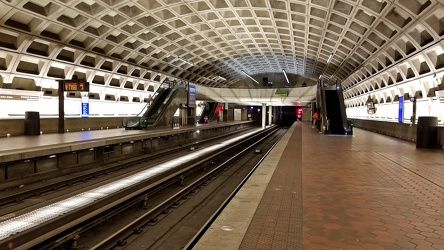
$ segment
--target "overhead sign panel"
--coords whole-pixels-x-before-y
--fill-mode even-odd
[[[288,91],[278,91],[276,92],[275,92],[274,96],[280,96],[287,97],[288,95]]]

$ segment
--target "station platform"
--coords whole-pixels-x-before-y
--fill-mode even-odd
[[[4,137],[0,137],[0,189],[12,189],[44,180],[56,178],[63,175],[72,174],[99,167],[107,163],[136,157],[170,148],[178,147],[224,134],[237,132],[252,126],[252,121],[231,121],[189,126],[162,128],[151,128],[143,130],[126,130],[122,128],[46,134]]]
[[[338,136],[321,134],[308,123],[295,123],[209,228],[193,249],[329,249],[444,249],[444,166],[442,149],[417,149],[414,143],[354,128],[354,135]]]
[[[152,137],[163,136],[178,133],[184,133],[194,131],[199,128],[204,129],[238,125],[239,124],[248,124],[252,121],[221,122],[210,124],[198,124],[194,126],[188,126],[169,128],[153,128],[141,130],[126,130],[123,128],[83,131],[60,133],[52,133],[48,134],[4,137],[0,137],[0,163],[16,160],[23,160],[35,157],[46,155],[69,152],[96,147],[104,146],[136,140],[141,140]]]

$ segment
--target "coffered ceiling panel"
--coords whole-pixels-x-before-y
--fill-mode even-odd
[[[442,47],[442,39],[444,32],[444,8],[442,0],[125,0],[1,0],[0,21],[1,28],[0,49],[39,57],[48,60],[66,62],[132,76],[132,68],[141,72],[152,72],[153,79],[158,74],[207,86],[218,87],[229,87],[238,80],[246,77],[242,71],[251,75],[283,72],[317,80],[321,74],[328,81],[340,79],[345,87],[352,88],[365,78],[370,77],[398,62],[416,56],[433,46]],[[430,68],[444,60],[440,55],[430,52],[432,60],[426,55],[424,60]],[[17,64],[3,70],[16,70]]]

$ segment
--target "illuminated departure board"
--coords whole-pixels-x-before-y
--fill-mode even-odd
[[[89,90],[89,83],[85,81],[64,81],[63,84],[63,91],[83,91],[88,92]]]

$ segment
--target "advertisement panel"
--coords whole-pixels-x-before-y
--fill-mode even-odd
[[[86,95],[82,95],[81,100],[81,114],[82,118],[88,118],[89,116],[89,97],[86,93]]]
[[[400,96],[399,99],[398,116],[398,122],[403,123],[404,117],[404,97],[402,96]]]
[[[191,84],[189,85],[188,106],[191,107],[196,106],[196,86]]]

